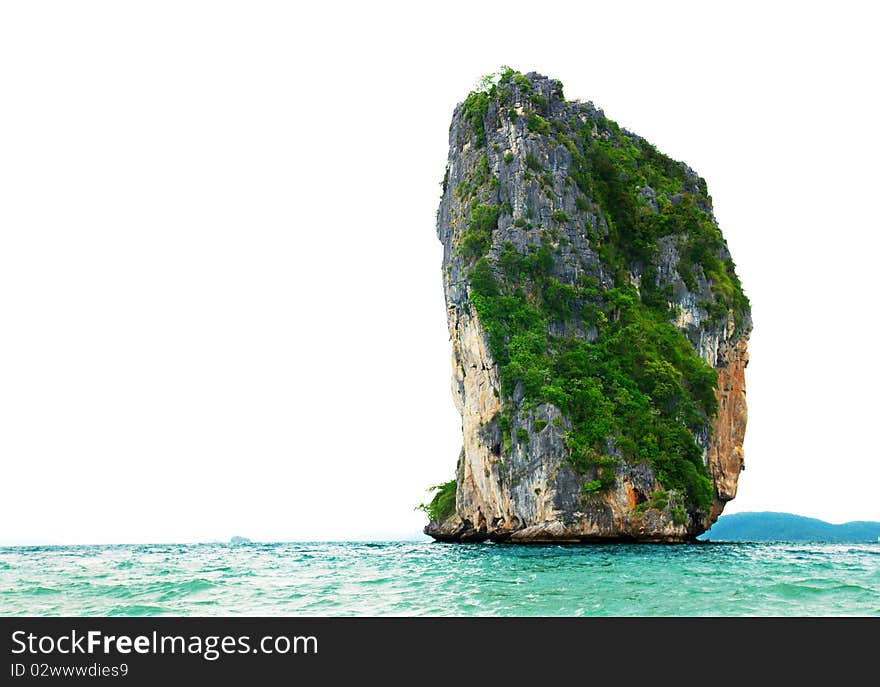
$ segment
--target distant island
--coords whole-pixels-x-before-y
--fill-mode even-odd
[[[744,512],[723,516],[705,533],[698,538],[702,541],[722,542],[731,541],[770,541],[859,543],[880,541],[880,522],[866,521],[856,521],[839,524],[833,524],[821,520],[788,513],[772,512]]]

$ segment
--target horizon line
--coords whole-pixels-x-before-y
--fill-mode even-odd
[[[132,546],[218,545],[237,546],[253,544],[327,544],[358,543],[362,544],[375,543],[406,543],[423,542],[431,538],[420,531],[407,534],[362,535],[347,539],[343,538],[315,538],[269,540],[253,539],[243,535],[234,535],[227,539],[163,541],[94,542],[76,543],[45,542],[41,543],[5,543],[0,540],[0,548],[55,548],[80,546],[87,547]],[[848,520],[837,523],[813,516],[809,516],[785,511],[757,510],[753,511],[739,511],[732,513],[722,513],[719,518],[750,514],[768,514],[789,515],[818,521],[835,526],[857,523],[880,523],[880,520]],[[247,541],[235,543],[231,540],[239,536]],[[712,528],[708,528],[703,534],[709,533]]]

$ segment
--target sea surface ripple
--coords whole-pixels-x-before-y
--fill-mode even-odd
[[[739,544],[559,546],[457,545],[417,542],[353,543],[312,543],[0,547],[0,615],[53,616],[230,615],[341,616],[880,616],[880,544]]]

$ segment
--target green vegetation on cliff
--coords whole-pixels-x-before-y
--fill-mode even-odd
[[[609,456],[609,440],[625,460],[651,462],[662,484],[688,494],[699,507],[709,507],[713,493],[700,451],[690,431],[696,431],[716,409],[715,395],[716,373],[698,356],[683,334],[640,300],[635,289],[627,285],[601,292],[588,278],[577,289],[559,283],[540,267],[550,258],[545,246],[516,261],[515,250],[507,245],[504,256],[505,277],[499,284],[484,257],[475,264],[471,279],[471,299],[489,339],[490,350],[499,367],[503,397],[510,399],[518,385],[525,399],[532,403],[551,403],[566,414],[572,424],[566,438],[573,466],[594,477],[583,485],[585,494],[601,491],[614,483],[614,459]],[[592,343],[576,337],[556,337],[548,335],[548,323],[572,317],[578,302],[583,302],[578,316],[598,329],[598,337]]]
[[[432,499],[428,504],[420,504],[419,509],[425,512],[431,521],[441,521],[452,515],[455,511],[456,489],[456,480],[451,480],[442,484],[432,487],[427,491],[435,493]]]
[[[552,101],[537,93],[525,99],[532,86],[527,76],[506,69],[498,82],[468,96],[462,111],[476,148],[485,147],[488,133],[505,117],[513,120],[515,100],[525,108],[526,127],[545,149],[564,145],[571,159],[565,188],[575,187],[577,216],[572,217],[559,207],[551,212],[552,226],[581,223],[613,284],[583,274],[572,283],[562,283],[552,275],[561,240],[553,227],[542,227],[541,237],[523,252],[511,243],[493,244],[500,217],[512,209],[491,202],[497,180],[478,168],[460,197],[471,200],[459,250],[470,262],[470,299],[488,336],[490,350],[499,368],[504,409],[499,421],[506,451],[513,439],[510,415],[539,403],[551,403],[563,412],[571,425],[565,437],[572,465],[584,475],[582,493],[586,497],[612,487],[617,456],[629,462],[649,462],[664,487],[686,495],[692,504],[707,510],[714,490],[694,436],[716,412],[716,372],[699,356],[683,332],[673,326],[669,287],[659,288],[657,277],[661,238],[676,238],[677,270],[688,289],[697,292],[701,281],[712,295],[699,304],[715,322],[730,315],[741,327],[749,306],[713,218],[706,183],[644,141],[625,132],[598,112],[594,117],[566,117],[552,110]],[[536,180],[550,199],[553,179],[534,152],[528,150],[523,161],[526,181]],[[515,227],[533,228],[529,212],[512,220]],[[520,427],[514,438],[520,443],[527,438]],[[550,335],[561,330],[577,334]]]

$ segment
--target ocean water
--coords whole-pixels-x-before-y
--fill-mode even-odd
[[[0,615],[126,615],[491,616],[880,616],[880,544],[740,544],[559,546],[457,545],[411,542],[381,543],[317,543],[81,546],[0,548]]]

